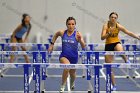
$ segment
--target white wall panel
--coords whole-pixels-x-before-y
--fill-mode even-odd
[[[119,22],[131,31],[137,33],[139,33],[140,18],[139,19],[140,14],[139,10],[140,8],[139,3],[140,5],[140,0],[1,0],[0,3],[0,33],[12,33],[15,28],[21,21],[21,14],[19,13],[29,13],[31,16],[33,21],[32,24],[32,31],[30,37],[31,38],[33,38],[36,34],[38,32],[42,33],[42,34],[44,38],[44,42],[47,42],[47,38],[50,33],[51,35],[51,32],[55,32],[60,29],[64,29],[66,28],[65,23],[66,19],[70,16],[72,16],[76,18],[77,22],[77,29],[83,33],[83,34],[88,33],[90,34],[91,38],[91,42],[96,42],[94,43],[100,42],[104,42],[100,40],[100,35],[102,28],[103,22],[101,21],[106,20],[108,20],[108,16],[112,11],[116,11],[119,15]],[[46,21],[45,17],[46,18],[48,19]]]

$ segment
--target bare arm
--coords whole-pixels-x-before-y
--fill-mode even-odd
[[[120,30],[121,31],[128,35],[137,39],[140,40],[140,37],[137,35],[129,31],[124,27],[122,25],[118,24],[118,26]]]
[[[110,34],[111,33],[107,33],[107,24],[104,24],[102,30],[101,36],[101,40],[103,40],[107,38]]]
[[[12,34],[12,38],[14,38],[17,32],[20,31],[20,30],[22,27],[21,23],[14,31]]]
[[[82,34],[79,32],[76,33],[76,38],[80,44],[83,49],[86,47]]]
[[[55,33],[53,37],[51,42],[54,43],[55,43],[55,42],[59,36],[62,36],[63,32],[64,31],[59,31]]]
[[[64,31],[59,31],[55,33],[52,39],[51,44],[49,47],[48,51],[51,52],[53,49],[54,44],[58,37],[63,35]]]

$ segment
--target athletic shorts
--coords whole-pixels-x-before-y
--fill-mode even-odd
[[[15,36],[16,40],[19,41],[23,39],[21,38],[17,38],[19,37]]]
[[[117,43],[106,44],[105,47],[105,51],[115,51],[115,47],[118,43],[122,44],[119,42],[115,42]]]
[[[60,58],[64,57],[68,59],[70,62],[70,64],[77,64],[78,62],[78,56],[76,57],[70,57],[66,56],[61,53],[59,57],[59,61],[60,59]]]

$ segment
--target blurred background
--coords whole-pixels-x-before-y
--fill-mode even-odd
[[[76,28],[77,26],[78,31],[82,32],[86,42],[89,43],[102,43],[105,41],[101,41],[100,36],[102,29],[103,23],[107,21],[108,19],[109,14],[114,11],[118,13],[119,16],[118,21],[129,30],[135,33],[139,34],[140,20],[139,15],[140,17],[140,11],[139,13],[140,5],[139,7],[140,1],[140,0],[0,0],[0,34],[11,34],[15,29],[21,22],[21,18],[23,13],[27,13],[32,17],[31,21],[32,25],[31,34],[29,35],[29,39],[28,43],[29,42],[35,43],[33,42],[42,43],[48,43],[48,38],[49,38],[57,31],[61,29],[66,29],[66,25],[65,22],[68,17],[71,16],[75,17],[75,18],[77,22]],[[125,37],[125,34],[121,33],[120,36]],[[59,38],[57,42],[60,42]]]

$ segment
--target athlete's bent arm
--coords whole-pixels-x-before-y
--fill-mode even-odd
[[[82,34],[79,32],[78,31],[76,36],[78,37],[76,37],[78,41],[83,49],[86,47]]]
[[[61,31],[57,31],[54,35],[52,39],[51,44],[49,47],[48,51],[51,52],[53,49],[54,44],[58,37],[61,36],[63,36],[61,35],[65,32]]]
[[[22,27],[22,25],[20,25],[13,31],[12,36],[12,37],[16,37],[15,36],[18,31],[20,31],[20,30]]]
[[[104,24],[102,30],[101,36],[101,40],[103,40],[107,38],[110,34],[111,33],[107,33],[106,29],[107,31],[107,24]]]

